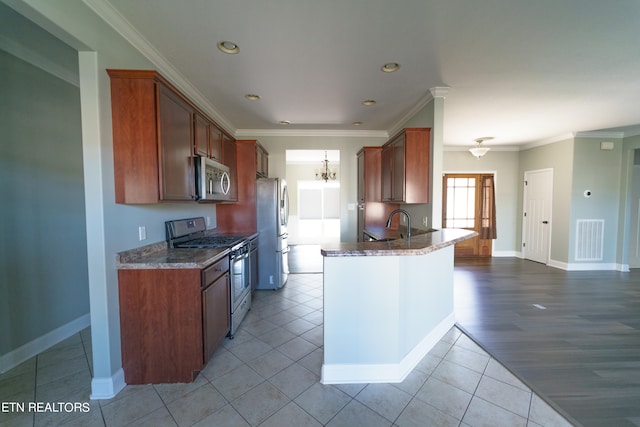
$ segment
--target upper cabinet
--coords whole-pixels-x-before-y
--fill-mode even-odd
[[[195,134],[194,155],[203,156],[222,162],[222,131],[215,126],[212,122],[202,115],[196,112],[195,117]]]
[[[256,175],[259,177],[268,177],[268,153],[264,147],[258,142],[256,142]]]
[[[357,153],[358,169],[357,183],[358,189],[358,203],[373,202],[377,202],[381,201],[381,147],[375,146],[373,147],[364,147]]]
[[[402,203],[429,203],[430,171],[430,128],[407,128],[389,140],[383,147],[382,152],[381,194],[383,202]]]
[[[113,70],[108,71],[110,77],[112,114],[115,193],[116,203],[144,204],[165,201],[196,201],[195,184],[194,155],[210,157],[223,162],[223,136],[233,143],[233,139],[227,136],[191,102],[157,72],[146,70]],[[235,170],[235,148],[226,163]]]
[[[229,201],[238,201],[238,183],[237,179],[238,175],[237,161],[236,142],[225,134],[222,134],[222,163],[230,168],[229,175],[230,175],[231,183],[229,193]]]
[[[192,126],[193,116],[193,110],[179,97],[164,85],[160,84],[158,88],[159,94],[159,117],[158,121],[159,131],[159,143],[161,162],[160,174],[161,178],[160,199],[170,201],[195,200],[194,175],[192,151],[191,147],[193,138]]]

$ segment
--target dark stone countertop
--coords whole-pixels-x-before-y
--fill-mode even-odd
[[[322,255],[328,257],[371,256],[402,256],[421,255],[436,251],[476,236],[476,232],[463,229],[443,229],[431,231],[413,229],[410,239],[399,237],[407,235],[400,230],[391,230],[380,227],[365,229],[366,233],[385,241],[380,241],[349,243],[341,243],[334,245],[328,245],[321,248]]]
[[[148,245],[119,253],[116,256],[116,267],[119,269],[188,269],[193,268],[202,269],[221,259],[229,254],[229,248],[202,249],[194,248],[168,248],[167,241]],[[243,233],[247,239],[256,237],[259,233]],[[228,233],[222,233],[210,232],[209,235],[228,235]],[[238,235],[236,232],[232,235]]]

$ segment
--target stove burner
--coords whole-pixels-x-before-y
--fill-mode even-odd
[[[246,240],[245,236],[231,235],[207,234],[204,216],[203,217],[169,221],[165,222],[166,235],[169,248],[229,248],[233,251],[239,248]]]
[[[179,248],[219,248],[230,247],[234,246],[244,240],[244,236],[206,236],[202,237],[175,244],[174,247]]]

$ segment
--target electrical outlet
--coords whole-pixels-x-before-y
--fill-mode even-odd
[[[426,215],[424,218],[423,216],[423,220],[422,222],[425,227],[429,226],[428,225],[428,218]]]
[[[270,275],[269,278],[269,282],[272,286],[274,284],[274,280],[273,275]]]
[[[144,226],[139,226],[139,241],[146,240],[146,227]]]
[[[210,216],[206,216],[205,218],[206,222],[206,227],[209,228],[210,228],[211,224],[211,218]]]

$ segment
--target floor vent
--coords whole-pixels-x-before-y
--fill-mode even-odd
[[[576,261],[603,261],[604,219],[579,219],[577,222],[576,235],[575,258]]]

